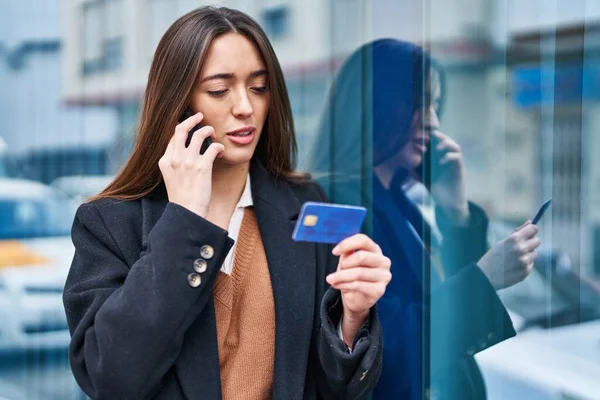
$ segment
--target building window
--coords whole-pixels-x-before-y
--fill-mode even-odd
[[[202,4],[197,0],[180,0],[176,1],[170,0],[147,0],[144,9],[145,21],[144,25],[145,33],[142,46],[146,46],[144,63],[148,63],[151,61],[158,44],[160,40],[169,27],[180,17],[197,8]]]
[[[82,71],[83,75],[89,75],[100,72],[105,72],[117,70],[122,66],[123,56],[123,35],[122,12],[122,0],[92,0],[83,4],[83,60]]]
[[[285,36],[289,33],[289,10],[287,6],[281,6],[274,8],[270,8],[262,12],[261,17],[262,25],[268,36],[272,39],[278,39]]]
[[[147,53],[148,61],[152,59],[155,50],[161,38],[168,28],[175,20],[177,16],[177,9],[172,2],[165,0],[148,0],[145,12],[146,12],[146,20],[144,25],[147,30],[145,44],[147,47]]]

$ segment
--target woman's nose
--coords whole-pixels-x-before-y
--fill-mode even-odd
[[[235,104],[233,108],[233,114],[239,117],[250,117],[253,113],[253,108],[247,93],[244,91],[238,95],[235,101]]]
[[[438,117],[437,112],[433,106],[430,106],[427,112],[426,117],[424,123],[424,125],[431,128],[438,129],[440,126],[440,122]]]

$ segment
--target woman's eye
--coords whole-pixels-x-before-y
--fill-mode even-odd
[[[207,91],[208,94],[214,97],[220,97],[225,94],[227,90],[217,90],[215,91]]]
[[[264,93],[268,92],[268,88],[266,86],[263,86],[259,87],[252,87],[252,90],[258,93]]]

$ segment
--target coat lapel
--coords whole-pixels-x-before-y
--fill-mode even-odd
[[[255,211],[268,262],[275,304],[276,331],[275,336],[275,358],[273,399],[281,399],[302,398],[306,376],[308,357],[315,305],[316,265],[314,244],[295,242],[292,238],[293,230],[301,205],[289,184],[273,178],[258,161],[254,161],[251,167],[251,180]]]
[[[398,206],[393,200],[388,192],[377,179],[373,179],[373,192],[374,198],[373,207],[378,217],[375,222],[374,231],[375,240],[378,241],[378,234],[385,232],[393,233],[394,237],[382,238],[394,246],[399,245],[406,256],[409,266],[413,271],[418,280],[423,286],[423,255],[427,253],[423,242],[414,228],[403,214]],[[392,262],[396,261],[392,257]],[[388,229],[383,225],[387,225]]]

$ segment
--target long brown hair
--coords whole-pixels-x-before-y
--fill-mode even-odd
[[[162,183],[162,176],[157,163],[164,153],[180,117],[191,102],[193,90],[205,62],[208,51],[213,40],[223,34],[232,32],[242,34],[255,44],[262,57],[267,69],[269,90],[271,94],[269,113],[254,155],[272,175],[289,180],[307,179],[307,175],[294,172],[297,149],[290,103],[281,68],[274,51],[266,35],[257,22],[242,12],[226,8],[201,7],[183,16],[171,25],[158,44],[151,66],[143,103],[143,107],[134,148],[128,160],[113,182],[92,200],[108,197],[125,200],[137,199],[148,195]]]

